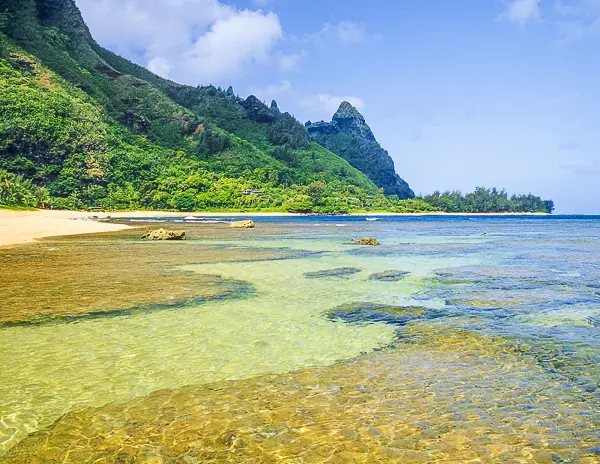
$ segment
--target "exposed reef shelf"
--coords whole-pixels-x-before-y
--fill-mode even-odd
[[[226,289],[216,295],[186,298],[166,304],[155,304],[151,305],[134,307],[126,309],[110,309],[82,314],[72,315],[64,315],[53,317],[47,317],[30,320],[0,322],[0,330],[4,328],[48,325],[57,324],[74,323],[99,319],[122,317],[130,317],[159,311],[172,310],[186,306],[199,305],[212,301],[240,299],[248,299],[256,296],[256,290],[251,284],[241,281],[226,281],[225,284]]]

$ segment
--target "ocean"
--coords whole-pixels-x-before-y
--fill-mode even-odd
[[[600,463],[600,216],[362,216],[252,217],[257,224],[254,230],[227,230],[227,218],[162,218],[119,220],[142,228],[165,227],[185,229],[189,238],[186,242],[144,243],[133,232],[51,239],[32,246],[1,250],[0,259],[13,275],[32,276],[28,293],[21,277],[0,290],[6,316],[0,322],[0,462],[83,462],[479,462]],[[351,242],[367,236],[380,240],[380,246],[360,246]]]

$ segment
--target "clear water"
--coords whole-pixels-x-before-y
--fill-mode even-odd
[[[337,456],[345,462],[600,462],[600,217],[534,217],[386,218],[367,222],[364,217],[257,218],[257,228],[278,225],[271,233],[199,240],[197,246],[256,248],[286,248],[316,252],[290,259],[186,265],[185,270],[248,282],[257,290],[252,298],[215,301],[161,311],[46,325],[27,325],[0,328],[1,359],[0,384],[0,448],[9,462],[42,462],[56,443],[65,443],[65,429],[73,436],[88,436],[78,455],[60,454],[61,463],[108,457],[108,450],[89,441],[99,432],[90,425],[105,417],[118,417],[110,426],[119,438],[117,449],[148,439],[148,428],[117,434],[133,408],[136,420],[154,420],[164,414],[165,405],[188,417],[198,416],[197,435],[204,437],[222,433],[223,424],[243,436],[238,422],[254,417],[229,408],[250,394],[256,403],[269,398],[269,409],[287,411],[270,422],[286,429],[259,439],[260,433],[248,433],[242,455],[232,440],[217,451],[205,444],[182,451],[162,436],[163,451],[129,453],[143,459],[187,459],[191,462],[266,462],[289,459],[318,462],[314,449],[327,449],[327,459]],[[308,279],[306,273],[354,267],[348,275]],[[409,273],[397,281],[374,281],[370,276],[390,270]],[[375,237],[383,243],[378,247],[352,246],[350,238]],[[174,423],[155,425],[168,438],[182,434]],[[50,427],[41,441],[26,435]],[[304,437],[284,435],[308,427]],[[298,417],[299,404],[309,419]],[[263,441],[278,436],[269,447]],[[223,385],[206,390],[203,385]]]

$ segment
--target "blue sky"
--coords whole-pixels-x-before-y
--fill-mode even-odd
[[[469,191],[478,185],[505,187],[509,192],[532,193],[556,200],[557,212],[600,213],[600,21],[600,0],[376,0],[369,2],[354,0],[242,0],[230,2],[211,0],[76,0],[94,36],[101,44],[175,81],[194,85],[213,84],[224,87],[231,85],[241,97],[252,93],[264,100],[276,99],[280,107],[303,121],[329,119],[341,101],[347,98],[361,110],[381,144],[394,159],[398,173],[419,193],[450,189]]]

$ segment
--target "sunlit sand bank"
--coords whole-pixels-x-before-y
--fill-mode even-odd
[[[70,235],[101,232],[108,232],[122,230],[129,227],[125,225],[104,223],[93,221],[74,221],[75,218],[88,216],[88,213],[77,213],[69,211],[51,211],[47,210],[33,211],[22,211],[0,210],[0,246],[5,246],[25,244],[35,242],[36,239],[53,236]]]

